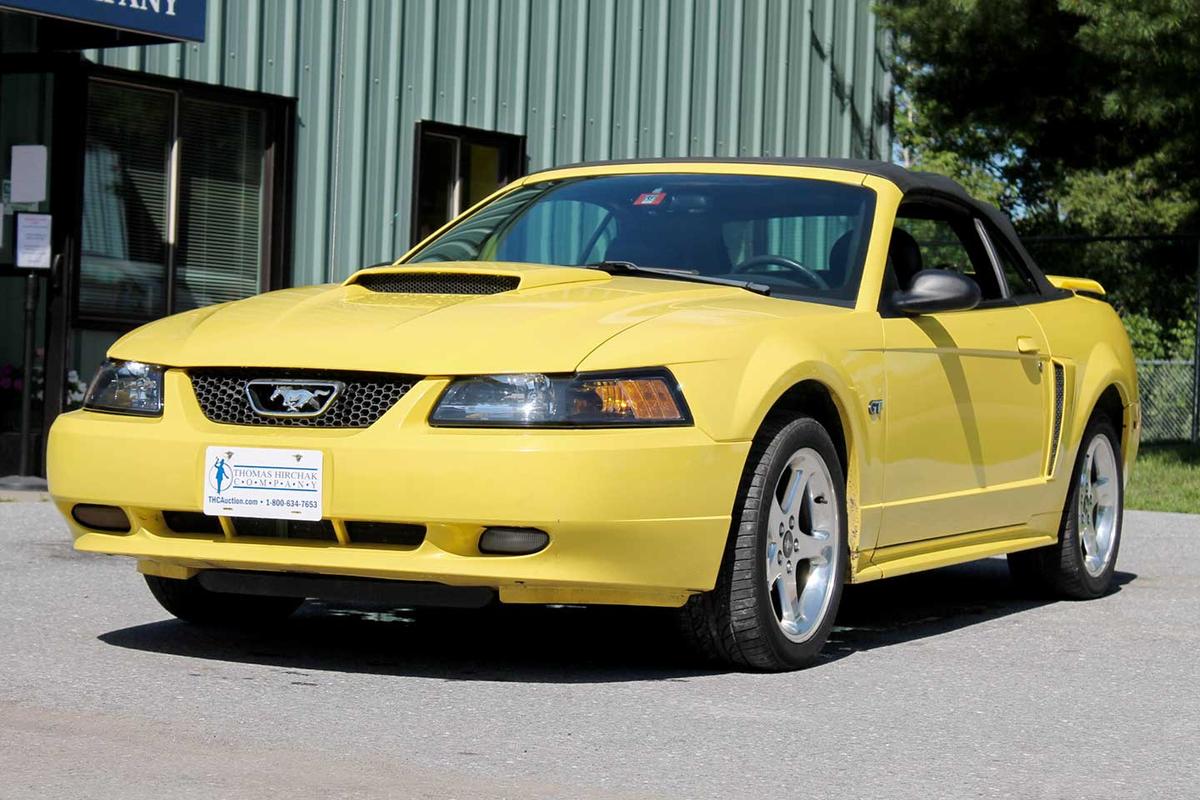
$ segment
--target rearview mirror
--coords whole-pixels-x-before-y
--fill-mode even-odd
[[[968,310],[977,306],[981,299],[980,288],[974,280],[952,270],[926,269],[918,272],[913,276],[909,289],[893,292],[890,298],[891,307],[904,314],[915,315],[942,312]]]

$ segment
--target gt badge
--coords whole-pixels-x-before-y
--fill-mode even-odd
[[[882,412],[883,404],[883,399],[875,399],[868,402],[868,413],[873,418],[878,418]]]

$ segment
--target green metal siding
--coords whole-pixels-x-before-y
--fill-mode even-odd
[[[392,258],[408,248],[414,125],[422,119],[527,135],[531,169],[583,160],[684,155],[816,155],[889,157],[891,81],[886,68],[886,37],[864,0],[209,0],[206,43],[90,51],[87,56],[105,65],[298,98],[294,282],[307,283],[340,279],[359,266]]]

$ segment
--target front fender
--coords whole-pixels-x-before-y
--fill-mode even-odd
[[[751,441],[773,408],[791,388],[805,381],[817,381],[828,391],[838,412],[847,445],[847,495],[852,551],[872,545],[878,525],[874,512],[862,518],[858,510],[878,504],[882,480],[882,422],[867,413],[869,401],[883,398],[882,325],[877,316],[837,308],[818,321],[807,315],[791,319],[743,317],[736,326],[728,315],[653,320],[605,343],[580,364],[580,370],[606,370],[665,363],[677,377],[698,426],[717,441]]]

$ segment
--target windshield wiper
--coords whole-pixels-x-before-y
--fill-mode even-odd
[[[594,269],[614,275],[639,275],[672,279],[691,282],[735,287],[767,296],[771,295],[771,287],[765,284],[703,275],[694,272],[664,268],[642,267],[628,261],[611,260],[585,264],[583,268]]]

